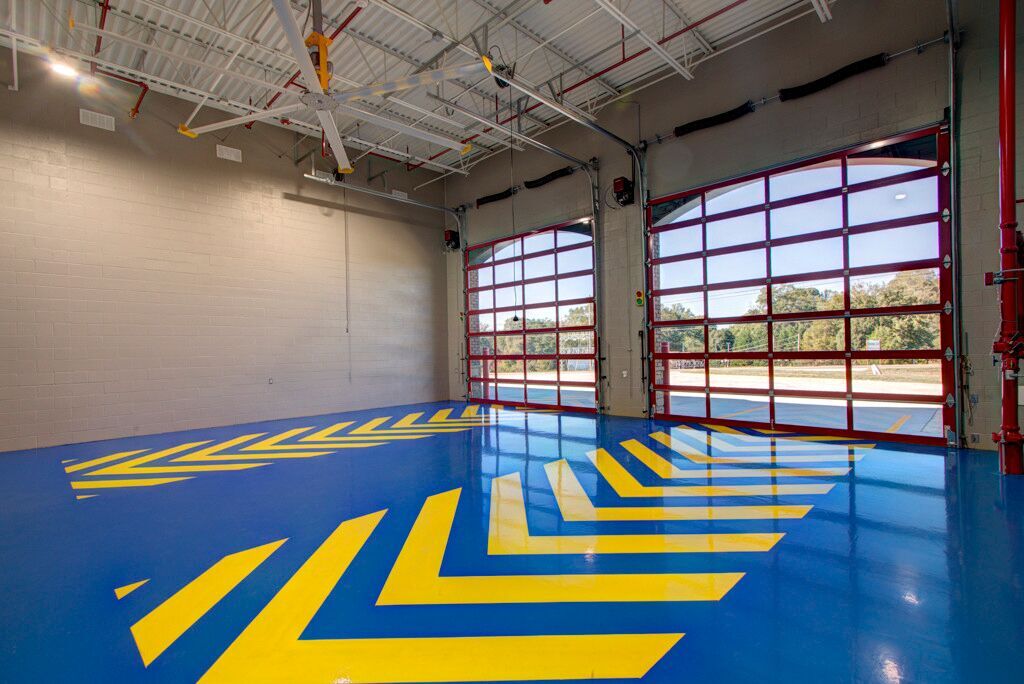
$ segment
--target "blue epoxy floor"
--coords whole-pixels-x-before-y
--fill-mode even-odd
[[[400,638],[368,665],[401,670],[403,645],[423,637],[526,635],[613,635],[678,634],[642,678],[646,682],[1019,682],[1019,648],[1024,630],[1024,479],[999,478],[994,453],[855,444],[841,447],[800,440],[778,441],[773,464],[768,439],[730,434],[707,434],[656,421],[583,415],[479,410],[487,425],[459,423],[465,404],[442,403],[385,409],[0,454],[0,593],[0,680],[15,682],[68,681],[194,681],[202,677],[265,608],[344,521],[387,509],[336,585],[319,600],[299,643],[321,645],[344,639]],[[442,576],[496,576],[552,576],[555,591],[580,574],[746,573],[719,601],[513,602],[508,593],[471,605],[374,605],[429,496],[461,488],[441,569]],[[813,506],[802,518],[645,521],[565,521],[547,474],[563,458],[595,508],[674,510],[684,506]],[[146,668],[132,628],[229,554],[288,539],[198,616],[165,618],[153,630],[173,636]],[[511,538],[587,537],[588,552],[487,554],[495,482],[521,483],[528,531],[512,526]],[[835,485],[827,493],[744,496],[742,488],[709,490],[707,496],[622,497],[587,454],[600,446],[637,486]],[[676,535],[763,535],[784,534],[770,550],[622,553],[606,539],[683,539]],[[581,662],[567,648],[521,654],[513,648],[486,660],[491,678],[527,663],[563,677]],[[369,423],[381,446],[342,449],[307,458],[280,458],[303,451],[301,439],[316,447]],[[470,673],[453,681],[481,679],[479,660],[468,647],[404,672],[406,681],[439,667]],[[822,468],[852,468],[841,476],[703,477],[716,469]],[[232,472],[151,472],[142,469],[259,462],[272,464]],[[461,432],[426,433],[419,439],[385,439],[395,422],[413,413],[405,430],[465,427]],[[72,488],[70,483],[175,478],[192,478],[148,487]],[[664,479],[638,456],[643,446],[685,472],[685,478]],[[699,464],[649,435],[670,432],[675,447],[692,455],[763,462]],[[183,444],[193,445],[118,473],[91,473]],[[643,660],[625,645],[602,648],[603,659]],[[148,449],[66,473],[63,469],[116,453]],[[143,580],[147,582],[119,600],[113,589]],[[450,423],[422,425],[446,407]],[[225,442],[198,460],[173,460]],[[329,678],[345,682],[346,663],[340,661]],[[263,681],[271,670],[254,670],[244,681]],[[501,517],[516,508],[502,498]],[[608,665],[596,657],[595,678]],[[319,571],[339,566],[336,557]]]

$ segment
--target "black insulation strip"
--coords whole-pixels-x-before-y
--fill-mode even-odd
[[[572,166],[568,166],[552,172],[534,180],[526,180],[523,184],[528,189],[533,189],[538,188],[560,178],[571,175],[576,168]]]
[[[887,62],[887,56],[884,52],[853,62],[823,77],[798,86],[780,89],[779,96],[781,101],[792,100],[815,93],[838,83],[848,78],[873,69],[885,66]]]
[[[718,114],[689,122],[676,127],[674,133],[676,137],[680,137],[701,130],[730,122],[740,118],[754,111],[755,107],[753,102],[748,101],[738,107]]]
[[[490,203],[506,199],[515,194],[515,188],[513,187],[499,193],[494,194],[478,198],[476,201],[476,207],[479,208],[484,205]]]

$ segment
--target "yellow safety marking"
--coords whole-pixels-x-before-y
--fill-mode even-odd
[[[426,428],[428,427],[418,428],[414,431],[408,430],[401,430],[377,429],[392,418],[389,416],[372,419],[361,426],[350,430],[349,435],[370,435],[374,439],[396,440],[415,439],[420,439],[428,437],[432,434],[447,431],[434,427]]]
[[[71,481],[71,486],[74,490],[91,489],[99,489],[129,487],[139,487],[156,486],[176,482],[192,479],[191,475],[184,477],[148,478],[115,479],[80,481]]]
[[[99,495],[95,494],[89,494],[87,495],[77,495],[76,498],[78,500],[93,498]]]
[[[744,506],[740,505],[716,506],[595,507],[566,460],[563,459],[545,464],[546,473],[560,512],[564,520],[572,522],[605,521],[731,520],[742,519],[801,519],[812,509],[812,505],[764,505]]]
[[[72,458],[70,459],[63,459],[61,462],[61,464],[73,463],[73,462],[77,460],[77,459]]]
[[[724,425],[701,423],[702,427],[708,428],[716,432],[731,434],[744,434],[738,430],[732,428]],[[749,409],[730,415],[737,415],[754,410],[760,410],[768,406],[758,407],[754,409]]]
[[[851,446],[866,446],[873,447],[876,445],[865,445],[852,443],[853,439],[834,436],[824,435],[800,434],[796,434],[789,431],[769,429],[754,428],[754,431],[766,435],[775,435],[788,440],[807,441],[820,441],[837,444],[847,444]]]
[[[587,452],[587,456],[620,497],[627,498],[652,497],[766,496],[809,495],[827,494],[835,486],[831,484],[700,485],[645,486],[638,482],[610,453],[603,449]]]
[[[777,433],[769,437],[748,434],[743,432],[733,430],[728,439],[722,439],[721,443],[729,444],[736,441],[757,445],[761,449],[765,449],[765,444],[775,445],[786,448],[805,449],[812,449],[817,447],[804,443],[809,441],[816,442],[826,442],[827,445],[842,448],[851,446],[856,447],[863,446],[859,444],[851,444],[847,441],[838,440],[822,436],[794,436],[790,434]],[[707,434],[700,431],[689,431],[685,429],[678,429],[683,432],[692,432],[695,438],[703,437],[705,442],[709,441]]]
[[[225,556],[133,625],[131,630],[144,664],[148,666],[165,650],[283,544],[286,538]]]
[[[808,478],[845,476],[850,472],[850,467],[804,468],[716,468],[700,469],[696,468],[686,469],[679,468],[670,461],[636,440],[631,439],[620,443],[631,454],[659,476],[666,479],[746,478],[804,477]]]
[[[440,576],[442,562],[451,531],[461,490],[453,490],[428,497],[392,569],[378,600],[377,605],[404,605],[657,601],[718,601],[742,578],[744,573],[591,574],[502,576]]]
[[[479,416],[480,405],[473,404],[466,407],[463,411],[461,415],[462,418],[476,417]]]
[[[739,452],[790,451],[836,452],[845,450],[851,447],[860,447],[863,445],[811,444],[803,442],[795,442],[781,438],[768,438],[737,433],[726,438],[702,431],[684,428],[672,428],[670,433],[686,436],[702,443],[707,447],[724,452]],[[739,441],[752,443],[748,446],[733,443]]]
[[[69,474],[100,465],[132,456],[147,451],[145,448],[141,450],[137,450],[121,452],[116,453],[86,461],[70,466],[65,467],[65,472]]]
[[[761,552],[769,550],[783,537],[783,533],[699,533],[675,534],[568,535],[532,536],[528,529],[524,496],[519,472],[492,479],[491,503],[488,542],[488,553],[492,555],[550,554],[592,555],[596,554],[647,553]]]
[[[123,598],[148,582],[150,579],[143,579],[143,580],[128,584],[114,589],[115,596],[119,600]]]
[[[377,683],[410,682],[640,678],[684,635],[680,634],[551,635],[411,638],[300,639],[304,631],[386,512],[381,511],[343,522],[311,556],[202,677],[201,684],[248,681]]]
[[[426,424],[415,422],[423,416],[422,412],[408,414],[391,425],[391,429],[426,428]],[[430,426],[429,431],[438,433],[449,432],[462,432],[477,427],[487,425],[478,419],[476,420],[459,423],[460,426],[450,426],[442,427]]]
[[[208,441],[201,441],[184,444],[116,463],[106,467],[86,473],[87,476],[111,476],[200,472],[241,470],[269,465],[269,463],[248,463],[177,466],[173,465],[157,466],[149,466],[143,465],[208,443]]]
[[[890,427],[886,429],[886,432],[891,433],[895,433],[912,417],[908,414],[902,416],[893,423]]]
[[[327,442],[341,438],[335,436],[337,432],[353,424],[354,421],[345,421],[334,424],[305,437],[301,438],[300,441]]]
[[[855,462],[861,460],[864,456],[857,454],[852,454],[846,449],[835,452],[825,452],[813,455],[776,454],[761,456],[731,456],[727,457],[711,456],[698,452],[688,443],[662,432],[650,433],[652,439],[670,448],[691,461],[701,464],[763,464],[767,465],[778,464],[836,462]]]
[[[283,459],[316,457],[332,453],[329,451],[297,452],[291,452],[267,454],[222,453],[239,445],[264,436],[267,433],[254,433],[233,438],[175,458],[174,462],[202,462],[211,461],[215,462],[260,459],[265,461]],[[269,461],[255,464],[253,466],[269,465]],[[302,448],[309,448],[307,445]]]
[[[363,448],[380,444],[367,444],[367,438],[337,437],[320,444],[308,444],[304,442],[312,441],[311,436],[303,439],[301,444],[281,444],[281,442],[291,439],[314,428],[307,427],[291,429],[274,436],[268,437],[258,442],[243,447],[240,451],[296,451],[304,449],[323,449],[327,451],[313,453],[305,452],[289,456],[295,458],[306,458],[324,455],[334,450],[350,448]],[[286,457],[279,454],[274,454],[273,458]],[[350,443],[358,440],[359,443]]]

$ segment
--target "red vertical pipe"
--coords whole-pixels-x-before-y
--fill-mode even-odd
[[[1022,474],[1024,468],[1018,410],[1017,374],[1019,370],[1020,324],[1021,317],[1018,279],[1024,275],[1019,269],[1021,263],[1017,229],[1015,198],[1015,68],[1016,0],[1000,0],[999,29],[999,207],[1000,241],[1000,269],[1003,273],[1003,280],[999,287],[1001,324],[994,351],[1001,354],[1001,375],[1002,395],[1000,432],[996,435],[999,446],[1000,471],[1004,474]]]

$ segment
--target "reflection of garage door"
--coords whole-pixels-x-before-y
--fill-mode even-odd
[[[650,266],[648,270],[652,404],[655,415],[798,430],[811,427],[842,434],[859,433],[941,444],[946,429],[955,427],[953,395],[950,234],[948,220],[949,184],[941,169],[948,158],[948,134],[935,127],[735,180],[653,200],[649,215]]]
[[[472,246],[466,251],[465,273],[469,386],[469,398],[474,401],[531,406],[554,406],[586,411],[597,411],[597,362],[593,226],[589,218],[539,229],[514,237]]]

